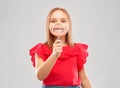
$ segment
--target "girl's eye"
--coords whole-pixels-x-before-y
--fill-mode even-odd
[[[57,22],[54,20],[50,20],[51,23]]]
[[[61,22],[67,22],[67,20],[63,18],[62,20],[61,18]]]
[[[61,22],[66,22],[66,20],[62,20]]]

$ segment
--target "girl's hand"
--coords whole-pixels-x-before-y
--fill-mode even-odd
[[[62,41],[58,39],[54,41],[56,42],[53,43],[53,50],[52,54],[58,58],[61,54],[62,50]]]

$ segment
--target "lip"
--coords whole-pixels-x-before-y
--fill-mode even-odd
[[[64,30],[64,28],[53,28],[53,30]]]
[[[64,28],[55,28],[52,30],[56,33],[63,33],[64,32]]]

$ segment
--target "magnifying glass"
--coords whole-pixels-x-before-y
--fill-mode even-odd
[[[52,30],[54,30],[54,28],[59,28],[58,30],[63,30],[63,33],[65,30],[68,30],[68,24],[66,24],[66,26],[63,25],[61,24],[58,24],[57,23],[53,25],[52,26],[51,28],[52,28]],[[61,36],[62,36],[61,34],[60,35],[56,35],[57,39],[60,40]],[[61,31],[56,31],[61,33]],[[60,28],[62,28],[60,29]],[[63,28],[64,27],[64,28]]]

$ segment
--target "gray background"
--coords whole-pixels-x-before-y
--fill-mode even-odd
[[[45,23],[46,17],[50,9],[57,6],[59,7],[63,7],[69,11],[72,20],[73,28],[73,37],[75,42],[79,42],[86,43],[89,45],[89,56],[87,62],[87,64],[85,65],[88,76],[91,81],[93,88],[120,88],[120,83],[119,79],[120,69],[119,70],[120,64],[119,65],[120,59],[120,34],[119,36],[120,30],[120,1],[118,0],[0,0],[0,88],[40,88],[41,84],[41,82],[36,78],[35,74],[35,70],[32,66],[30,59],[29,53],[29,49],[36,44],[40,42],[44,42],[45,40]]]

